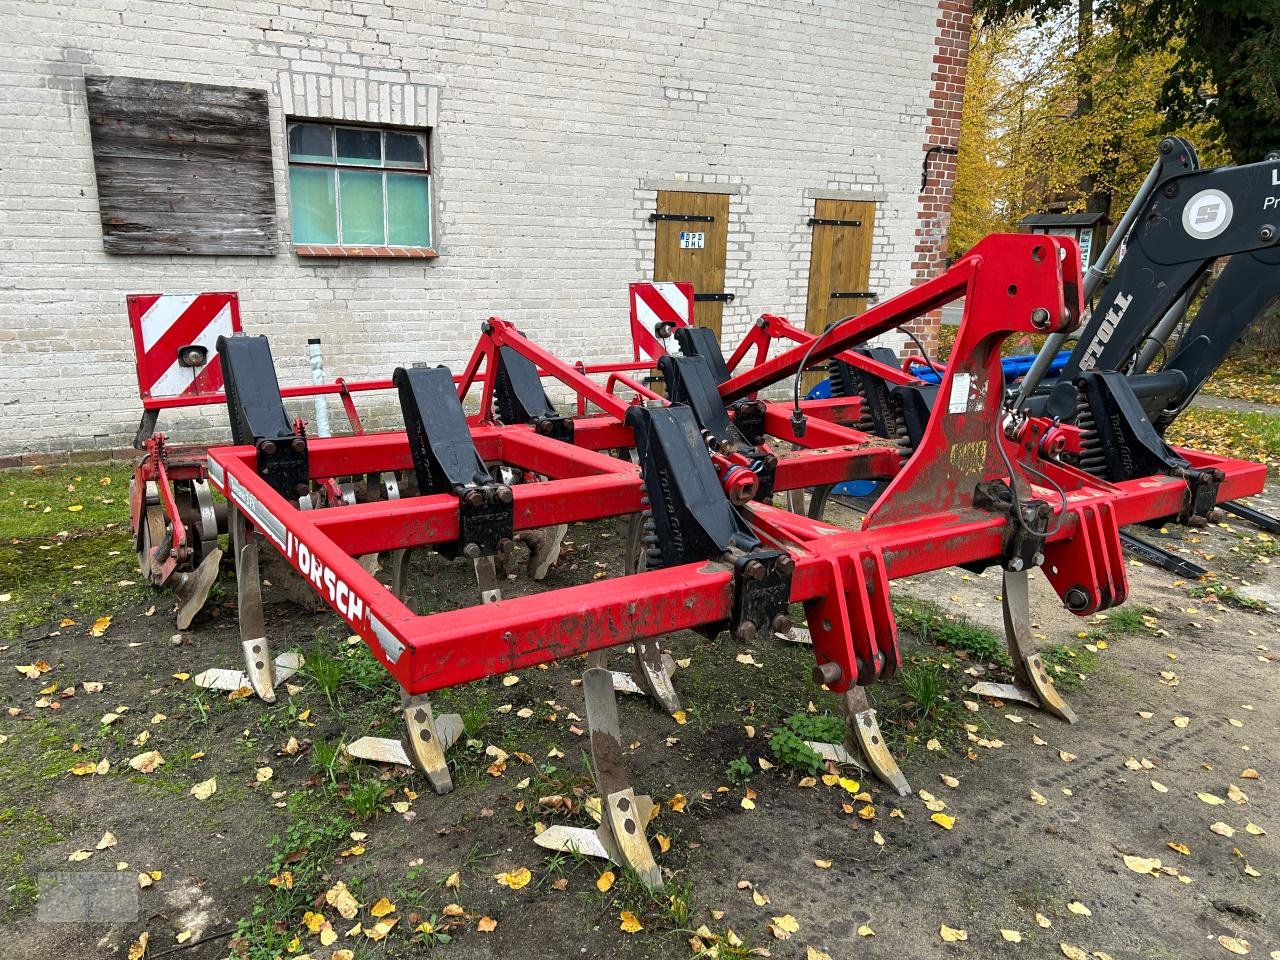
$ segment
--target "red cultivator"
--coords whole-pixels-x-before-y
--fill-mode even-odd
[[[803,604],[813,644],[815,679],[841,695],[847,721],[846,747],[900,792],[910,789],[884,744],[864,687],[892,675],[901,662],[889,581],[954,565],[1003,567],[1006,629],[1016,682],[998,690],[1073,721],[1029,642],[1028,574],[1038,566],[1071,612],[1084,616],[1125,601],[1128,586],[1119,537],[1122,524],[1203,516],[1215,503],[1260,491],[1266,471],[1256,465],[1181,450],[1178,468],[1114,484],[1067,464],[1071,432],[1047,420],[1021,415],[1005,403],[999,347],[1009,334],[1066,332],[1080,321],[1079,254],[1070,242],[1049,236],[991,236],[943,275],[829,330],[768,360],[765,342],[753,367],[735,373],[750,343],[725,363],[707,330],[676,329],[681,355],[659,357],[666,398],[613,377],[608,388],[547,353],[502,319],[491,319],[459,381],[444,367],[394,371],[407,432],[325,439],[308,438],[284,413],[265,338],[225,337],[218,344],[237,446],[210,450],[207,476],[229,501],[248,682],[264,698],[294,662],[272,657],[264,626],[257,563],[258,543],[265,538],[359,636],[404,690],[405,741],[365,744],[365,755],[414,763],[441,792],[450,787],[445,750],[461,730],[456,718],[434,718],[427,697],[435,689],[591,652],[584,683],[602,820],[594,832],[555,826],[537,838],[542,845],[611,857],[656,886],[662,881],[643,835],[650,803],[627,783],[617,725],[614,687],[639,688],[670,709],[678,703],[660,645],[663,635],[685,629],[746,640],[790,629],[792,604]],[[961,297],[966,312],[923,435],[907,448],[854,427],[865,412],[859,397],[778,404],[759,393],[837,355],[868,364],[852,347]],[[508,599],[486,588],[484,573],[521,533],[609,517],[632,518],[627,574],[618,578]],[[402,601],[403,576],[384,586],[358,558],[425,547],[475,561],[488,604],[418,616]],[[771,505],[774,496],[852,479],[890,481],[858,530],[845,529]],[[398,499],[317,505],[311,491],[341,477],[404,475]],[[568,387],[591,412],[562,417],[543,391],[544,376]],[[630,644],[638,662],[631,678],[604,670],[606,650]],[[460,400],[479,381],[480,414],[466,417]],[[626,401],[612,391],[620,384],[639,395]]]

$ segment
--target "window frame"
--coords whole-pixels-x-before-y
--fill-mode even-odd
[[[336,243],[316,243],[300,242],[294,237],[293,192],[291,181],[289,187],[291,245],[298,257],[385,257],[419,259],[433,259],[440,256],[435,248],[434,175],[431,158],[432,128],[365,123],[316,117],[286,116],[284,130],[284,155],[288,172],[296,168],[329,171],[334,178]],[[379,174],[381,182],[383,239],[390,240],[390,205],[388,201],[388,174],[425,178],[427,188],[427,245],[380,243],[343,243],[341,173],[346,170]],[[380,164],[340,160],[338,153],[337,134],[341,129],[361,131],[378,131]],[[290,132],[295,125],[308,125],[328,128],[330,151],[330,160],[294,160],[290,142]],[[422,167],[388,165],[386,159],[386,137],[390,133],[415,136],[422,143],[423,163]]]

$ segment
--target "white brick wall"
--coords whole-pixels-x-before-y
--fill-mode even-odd
[[[237,289],[247,330],[269,334],[285,383],[305,379],[305,338],[322,335],[330,373],[377,378],[414,359],[459,366],[473,347],[482,318],[500,314],[565,359],[603,360],[628,356],[626,283],[651,271],[655,183],[679,180],[731,192],[727,288],[738,296],[724,311],[728,346],[764,311],[803,319],[812,197],[822,190],[867,191],[879,201],[871,287],[883,295],[908,287],[937,0],[870,3],[857,0],[637,0],[621,4],[599,0],[100,0],[77,4],[0,0],[8,38],[0,65],[0,424],[0,456],[127,445],[140,415],[123,299],[130,292]],[[282,243],[276,257],[107,256],[103,254],[83,85],[85,72],[253,86],[269,91]],[[290,251],[283,122],[286,113],[433,126],[438,261],[302,261]],[[164,415],[174,440],[204,432],[199,420]]]

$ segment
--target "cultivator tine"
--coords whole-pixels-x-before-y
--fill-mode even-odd
[[[229,510],[229,524],[236,565],[239,622],[242,653],[245,666],[243,671],[213,668],[202,672],[193,679],[199,687],[235,692],[247,687],[264,702],[275,703],[275,688],[299,670],[305,662],[298,653],[286,653],[274,658],[266,635],[263,610],[257,538],[241,512],[232,505]],[[216,558],[212,554],[201,566]],[[216,561],[211,567],[216,578]]]
[[[911,795],[912,789],[888,749],[878,723],[875,711],[869,704],[864,687],[853,685],[840,698],[841,710],[845,718],[845,749],[854,756],[861,756],[862,762],[875,776],[902,796]]]
[[[262,586],[259,569],[259,546],[253,530],[247,523],[243,513],[233,508],[230,518],[232,544],[236,562],[238,601],[238,614],[246,676],[252,689],[265,703],[275,702],[275,682],[272,658],[266,636],[262,599]]]
[[[636,794],[627,777],[621,745],[613,677],[608,670],[598,665],[600,658],[594,656],[588,661],[593,664],[583,673],[583,685],[596,785],[600,801],[599,827],[595,830],[557,825],[538,835],[534,841],[545,848],[606,858],[618,865],[632,869],[649,890],[661,890],[662,877],[646,838],[645,828],[655,806],[650,797]]]
[[[405,735],[400,739],[366,736],[346,745],[343,750],[349,757],[380,763],[390,763],[415,769],[426,776],[435,792],[442,795],[451,792],[453,785],[447,765],[446,751],[460,738],[463,731],[463,722],[458,714],[434,715],[427,694],[410,695],[402,693],[402,716],[405,726]]]
[[[1077,718],[1073,710],[1057,692],[1039,654],[1027,652],[1032,648],[1030,617],[1028,570],[1016,571],[1005,571],[1003,583],[1003,612],[1007,645],[1013,665],[1015,682],[1011,684],[988,682],[976,683],[969,691],[981,695],[1022,702],[1043,710],[1069,723],[1075,723]]]
[[[204,606],[208,598],[209,591],[218,578],[223,551],[219,548],[215,548],[207,553],[194,572],[175,575],[178,584],[176,589],[178,604],[176,616],[176,625],[179,630],[185,630],[189,628],[195,616]]]
[[[661,649],[660,642],[656,640],[644,641],[636,640],[633,645],[634,658],[636,666],[634,678],[643,693],[651,697],[670,715],[682,708],[672,681],[676,666],[673,658]]]
[[[404,696],[402,703],[402,711],[406,728],[405,745],[414,767],[426,776],[437,794],[444,794],[452,791],[452,783],[444,751],[457,739],[462,723],[457,715],[442,717],[441,721],[448,719],[457,722],[456,726],[449,724],[451,737],[446,743],[443,732],[437,724],[427,694]]]
[[[682,708],[672,681],[677,666],[673,658],[662,649],[661,640],[635,641],[628,650],[634,657],[635,667],[632,673],[618,670],[611,671],[615,691],[635,694],[649,697],[668,714],[674,714]],[[624,556],[624,573],[634,573],[645,569],[646,544],[644,538],[645,530],[643,514],[633,514],[629,519],[625,533]],[[588,660],[592,666],[605,666],[606,658],[598,661]]]
[[[486,604],[498,602],[503,599],[494,556],[482,556],[474,559],[474,568],[482,603]]]
[[[394,597],[402,602],[406,602],[407,591],[410,562],[413,552],[412,548],[402,548],[391,552],[391,580],[390,589]]]
[[[245,674],[250,686],[258,697],[268,703],[274,703],[276,680],[274,674],[274,664],[268,642],[264,637],[242,641],[242,648],[245,664]]]

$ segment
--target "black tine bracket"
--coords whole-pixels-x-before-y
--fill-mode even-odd
[[[1000,564],[1004,570],[1015,572],[1041,565],[1044,560],[1043,549],[1050,519],[1053,514],[1052,506],[1042,500],[1032,498],[1019,503],[1007,482],[998,479],[980,482],[975,489],[973,504],[975,508],[1005,515],[1008,519],[1005,528]]]
[[[741,642],[753,642],[760,636],[775,632],[784,633],[791,629],[792,624],[790,619],[791,585],[795,564],[790,554],[779,550],[761,549],[734,557],[734,598],[729,629],[732,636]]]

